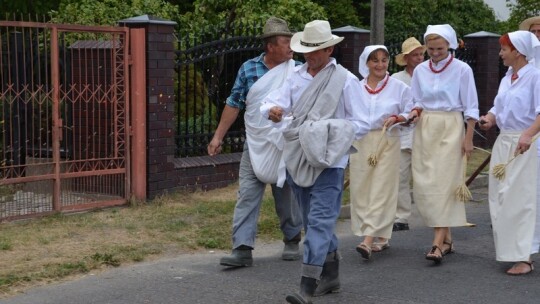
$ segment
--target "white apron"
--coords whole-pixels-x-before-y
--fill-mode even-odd
[[[277,183],[282,186],[286,176],[282,176],[278,182],[278,169],[280,165],[284,166],[282,159],[282,153],[284,141],[281,131],[271,126],[270,122],[267,117],[263,117],[260,113],[260,104],[265,97],[271,92],[281,87],[284,81],[295,66],[295,62],[291,59],[271,69],[254,83],[250,89],[246,98],[246,109],[244,117],[245,121],[247,142],[251,163],[255,174],[261,182],[272,184]]]
[[[494,166],[498,164],[506,164],[511,159],[516,148],[520,133],[514,133],[502,132],[498,137],[493,148],[490,165],[489,186],[489,203],[496,253],[496,260],[509,262],[528,261],[531,249],[536,220],[537,182],[537,152],[534,145],[526,152],[519,156],[506,166],[504,179],[500,181],[491,173]]]

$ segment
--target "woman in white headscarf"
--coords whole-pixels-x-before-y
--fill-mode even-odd
[[[500,180],[491,173],[489,179],[489,202],[497,261],[514,262],[513,266],[507,270],[507,274],[520,275],[529,273],[534,269],[531,259],[531,254],[538,253],[540,245],[540,199],[538,150],[537,145],[532,145],[532,139],[540,130],[540,70],[535,68],[531,62],[540,63],[540,43],[533,34],[526,31],[515,31],[500,37],[501,49],[499,53],[505,66],[509,67],[505,77],[501,81],[494,105],[485,116],[480,117],[481,129],[488,129],[496,125],[500,128],[501,132],[494,145],[491,158],[490,171],[498,164],[505,164],[515,155],[520,155],[505,167],[505,177]]]
[[[439,264],[445,255],[454,251],[450,227],[463,226],[467,225],[464,202],[456,195],[456,191],[464,182],[463,177],[464,155],[469,156],[473,149],[472,139],[475,123],[478,119],[478,99],[472,69],[465,63],[455,58],[450,50],[458,47],[456,33],[449,24],[429,25],[424,35],[424,40],[430,59],[417,66],[412,77],[411,87],[414,104],[410,117],[415,117],[416,126],[413,141],[412,165],[414,201],[425,224],[435,229],[431,248],[425,258]],[[464,120],[467,126],[464,131]]]
[[[384,45],[372,45],[365,48],[359,59],[359,70],[363,78],[362,82],[363,88],[355,104],[366,117],[362,118],[370,124],[370,131],[365,137],[353,143],[358,152],[350,155],[350,163],[351,226],[354,234],[363,237],[363,241],[355,249],[366,259],[371,258],[371,252],[381,251],[389,247],[388,241],[391,236],[393,223],[397,204],[398,182],[399,177],[400,143],[397,129],[393,129],[393,134],[383,133],[383,126],[389,127],[397,122],[405,121],[412,107],[412,101],[409,87],[402,82],[388,75],[389,52]],[[367,163],[372,157],[371,166]]]

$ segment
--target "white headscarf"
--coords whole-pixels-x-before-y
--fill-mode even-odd
[[[424,42],[425,44],[426,37],[431,34],[436,34],[444,38],[449,44],[449,48],[453,49],[457,49],[458,45],[458,43],[456,33],[452,27],[448,24],[442,24],[440,25],[428,25],[426,31],[424,35]]]
[[[540,43],[535,35],[527,31],[520,30],[508,34],[511,42],[515,47],[520,54],[524,55],[529,63],[533,64],[538,68],[540,68]]]
[[[388,54],[389,53],[387,49],[384,45],[369,45],[371,46],[366,46],[363,51],[359,58],[359,72],[363,78],[366,78],[369,74],[369,69],[367,66],[367,61],[370,54],[374,51],[378,49],[384,49],[387,53]]]

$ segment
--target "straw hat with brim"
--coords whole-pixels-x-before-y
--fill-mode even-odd
[[[519,25],[519,30],[524,30],[529,31],[531,26],[535,24],[539,24],[540,26],[540,16],[534,16],[536,17],[532,17],[525,20]]]
[[[315,20],[306,24],[303,32],[297,32],[292,36],[290,46],[293,51],[299,53],[308,53],[326,48],[335,45],[343,40],[344,38],[332,34],[329,22],[322,20]]]
[[[401,53],[395,56],[395,61],[397,65],[403,66],[407,65],[404,56],[417,49],[418,48],[422,48],[422,52],[425,52],[426,48],[426,47],[419,42],[416,38],[412,37],[411,37],[407,39],[402,43],[402,49]]]
[[[274,17],[270,17],[266,22],[264,27],[263,30],[263,34],[258,37],[262,39],[274,36],[287,36],[289,37],[293,35],[293,34],[289,29],[286,21],[282,19]]]

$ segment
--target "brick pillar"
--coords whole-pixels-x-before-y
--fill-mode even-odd
[[[147,112],[147,197],[152,198],[175,186],[174,166],[173,162],[175,149],[174,132],[175,125],[174,116],[175,99],[174,94],[174,79],[175,75],[174,68],[175,49],[174,45],[175,41],[174,34],[176,22],[153,17],[145,15],[119,21],[119,25],[131,28],[144,28],[146,32],[146,54],[147,98],[146,105],[135,104],[131,107],[146,106]],[[138,174],[137,171],[130,174]]]
[[[483,31],[463,36],[466,47],[476,49],[476,66],[474,71],[476,86],[478,94],[480,115],[484,115],[493,105],[494,99],[497,94],[500,81],[500,73],[499,54],[500,46],[499,41],[500,35]],[[493,128],[485,133],[488,140],[475,143],[485,147],[491,147],[496,139],[497,131]]]
[[[334,35],[344,37],[344,40],[336,46],[333,55],[341,65],[342,65],[358,77],[362,78],[359,73],[359,58],[365,46],[369,45],[370,37],[370,31],[351,26],[345,26],[332,31]]]

